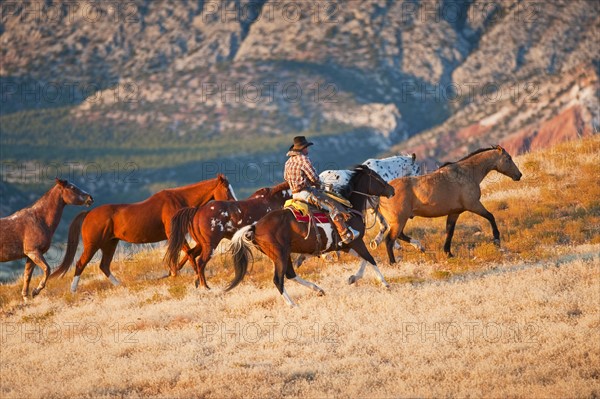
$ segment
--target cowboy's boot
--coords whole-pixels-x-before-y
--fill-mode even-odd
[[[346,224],[344,218],[340,212],[335,212],[335,214],[332,214],[331,217],[332,222],[336,228],[341,238],[342,243],[348,244],[358,237],[360,234],[359,232]]]

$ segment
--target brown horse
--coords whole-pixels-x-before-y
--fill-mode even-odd
[[[194,258],[201,256],[196,265],[196,278],[195,283],[196,287],[200,285],[208,289],[204,272],[206,265],[211,258],[215,249],[223,238],[231,239],[235,233],[241,228],[257,221],[269,212],[283,208],[285,201],[292,198],[288,183],[284,182],[272,188],[262,188],[245,200],[239,201],[214,201],[201,207],[193,208],[184,208],[178,211],[172,220],[168,249],[165,257],[174,275],[184,264],[177,265],[180,251],[184,242],[187,233],[197,242],[197,246],[188,251],[188,255]]]
[[[56,184],[30,207],[21,210],[5,218],[0,219],[0,262],[8,261],[26,258],[22,295],[25,300],[29,292],[29,286],[34,268],[36,264],[44,271],[44,276],[37,288],[31,292],[34,298],[45,286],[50,273],[50,268],[43,255],[49,249],[53,235],[60,221],[65,205],[84,205],[89,206],[94,202],[91,195],[65,180],[56,179]]]
[[[403,230],[408,219],[417,216],[430,218],[447,216],[446,227],[446,240],[444,246],[444,251],[449,257],[453,256],[450,249],[456,222],[460,214],[466,211],[472,212],[487,219],[491,225],[495,242],[498,246],[500,242],[500,236],[494,217],[480,202],[481,193],[480,184],[490,171],[495,170],[517,181],[523,176],[509,154],[500,145],[489,148],[480,149],[453,163],[447,163],[432,173],[426,175],[413,177],[405,177],[393,180],[391,184],[395,189],[395,197],[381,200],[380,212],[389,223],[390,228],[385,238],[388,256],[391,263],[395,262],[393,249],[396,238],[410,243],[421,248],[420,243],[405,235]]]
[[[360,233],[360,237],[348,244],[341,243],[339,236],[331,224],[315,222],[311,223],[299,223],[291,211],[286,209],[270,212],[255,224],[240,229],[233,237],[231,247],[234,255],[235,277],[227,289],[231,289],[241,282],[246,274],[250,247],[254,246],[269,257],[275,265],[274,283],[288,305],[296,306],[284,289],[284,276],[312,289],[323,295],[324,291],[320,287],[297,276],[294,270],[290,255],[292,253],[321,253],[339,250],[355,255],[362,259],[358,273],[350,277],[349,284],[353,283],[362,277],[366,261],[372,265],[379,279],[384,286],[389,287],[362,239],[365,230],[363,213],[371,196],[392,196],[394,192],[393,188],[375,172],[362,164],[355,168],[348,184],[343,190],[352,205],[351,217],[347,223]]]
[[[166,240],[169,236],[171,219],[180,208],[191,206],[200,206],[212,200],[234,200],[235,196],[226,177],[220,174],[216,178],[177,188],[163,190],[141,202],[130,204],[112,204],[100,206],[88,212],[82,212],[75,218],[70,227],[68,243],[64,260],[51,277],[62,276],[68,271],[74,259],[81,234],[84,247],[83,253],[77,263],[74,277],[71,287],[72,292],[76,291],[80,276],[86,266],[98,250],[102,250],[102,256],[100,268],[109,280],[116,286],[120,282],[110,273],[110,264],[120,239],[132,243],[150,243]],[[187,252],[190,246],[185,242],[182,248]],[[189,257],[190,261],[194,262],[194,258]]]

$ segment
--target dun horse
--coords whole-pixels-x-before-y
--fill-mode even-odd
[[[132,243],[151,243],[165,240],[169,237],[171,219],[178,210],[185,207],[202,205],[212,200],[234,200],[235,196],[227,179],[222,174],[218,177],[183,187],[163,190],[141,202],[130,204],[115,204],[103,205],[88,212],[81,212],[70,225],[68,243],[64,260],[51,277],[62,276],[68,271],[74,259],[80,235],[82,236],[84,250],[76,265],[75,275],[71,287],[72,292],[76,291],[80,276],[86,266],[98,250],[102,251],[100,269],[115,286],[120,282],[110,273],[110,264],[120,239]],[[185,241],[182,248],[187,252],[190,246]],[[194,262],[193,258],[189,257],[190,261]]]
[[[53,235],[60,221],[65,205],[83,205],[90,206],[93,202],[92,196],[65,180],[56,179],[56,184],[37,201],[31,206],[21,210],[8,217],[0,219],[0,262],[8,261],[26,258],[22,295],[25,300],[29,292],[29,286],[34,268],[36,264],[44,271],[44,276],[37,288],[31,292],[34,298],[45,286],[50,273],[50,268],[43,255],[49,249]]]
[[[171,231],[168,248],[165,258],[169,264],[172,274],[176,274],[183,264],[177,265],[180,251],[184,242],[187,232],[197,242],[197,246],[188,251],[188,255],[195,258],[200,256],[196,268],[196,277],[195,284],[197,288],[199,284],[205,288],[209,288],[206,282],[204,270],[218,245],[223,238],[231,239],[236,231],[241,228],[257,221],[269,212],[282,208],[286,200],[291,198],[288,182],[284,182],[272,188],[261,188],[246,200],[238,201],[215,201],[198,208],[182,208],[173,218],[171,224]]]
[[[493,231],[494,242],[499,246],[500,236],[494,217],[480,202],[481,193],[480,184],[490,171],[495,170],[517,181],[523,176],[509,154],[500,145],[489,148],[480,149],[453,163],[447,163],[434,172],[423,176],[398,178],[390,183],[395,188],[395,196],[388,199],[382,199],[380,211],[390,225],[390,229],[385,238],[388,256],[391,263],[396,261],[392,250],[397,237],[420,248],[420,243],[405,235],[403,230],[408,219],[417,216],[430,218],[443,216],[447,215],[444,251],[449,257],[453,256],[451,252],[451,242],[457,220],[460,214],[466,211],[472,212],[487,219],[490,223]]]
[[[360,233],[360,237],[348,244],[342,244],[336,231],[330,224],[320,223],[299,223],[292,212],[286,209],[271,212],[254,224],[241,229],[233,236],[231,248],[234,254],[235,277],[227,289],[231,289],[240,283],[246,274],[250,247],[254,246],[269,257],[275,265],[274,283],[288,305],[296,306],[284,289],[284,276],[312,289],[321,295],[325,293],[320,287],[297,276],[294,270],[290,256],[291,252],[312,254],[339,250],[350,253],[363,259],[357,274],[350,277],[349,283],[353,283],[362,277],[366,263],[370,262],[383,286],[389,287],[363,240],[365,229],[363,213],[371,196],[393,196],[394,189],[377,174],[365,166],[361,165],[356,167],[348,185],[345,189],[345,195],[352,204],[352,217],[347,223]]]

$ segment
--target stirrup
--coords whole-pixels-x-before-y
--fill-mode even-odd
[[[348,244],[358,238],[360,234],[359,232],[351,227],[348,227],[345,231],[340,234],[341,239],[341,243]]]

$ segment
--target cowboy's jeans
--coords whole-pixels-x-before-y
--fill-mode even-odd
[[[347,225],[346,220],[350,218],[350,216],[342,206],[330,198],[321,191],[314,188],[304,188],[306,189],[292,195],[293,199],[300,200],[306,202],[329,212],[333,223],[344,243],[348,243],[358,237],[358,232]]]

